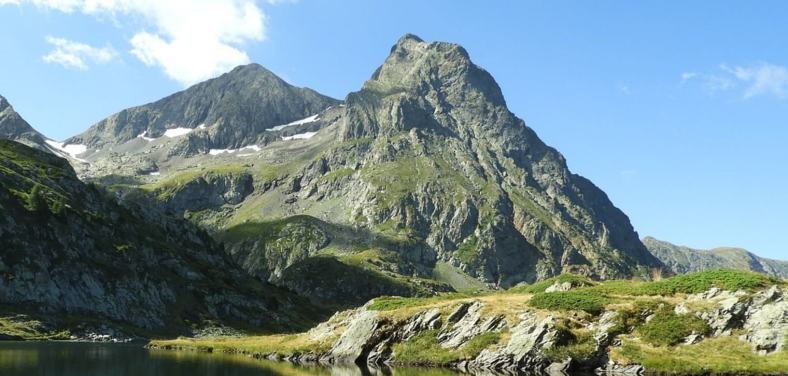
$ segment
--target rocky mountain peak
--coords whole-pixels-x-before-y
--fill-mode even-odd
[[[340,135],[345,139],[369,137],[415,128],[445,128],[441,132],[450,132],[460,136],[478,136],[473,134],[480,130],[476,125],[488,123],[484,118],[500,118],[495,123],[521,126],[525,125],[508,111],[501,89],[489,73],[472,62],[466,50],[457,44],[442,42],[426,42],[411,34],[406,34],[392,47],[390,55],[358,92],[351,93],[346,100],[347,110],[346,128]],[[385,125],[395,125],[393,129]],[[461,123],[455,120],[462,117]]]
[[[460,45],[443,42],[426,42],[412,34],[406,34],[392,47],[390,55],[379,69],[375,72],[370,80],[365,84],[364,88],[388,92],[399,90],[414,90],[421,94],[425,94],[432,90],[445,91],[454,89],[466,92],[477,92],[482,95],[484,100],[505,106],[505,101],[498,85],[490,74],[472,62],[466,50]]]
[[[0,96],[0,138],[13,140],[21,142],[29,146],[39,149],[45,149],[43,136],[34,129],[18,114],[4,97]]]
[[[0,111],[4,111],[6,108],[10,107],[10,105],[6,99],[1,94],[0,96]]]

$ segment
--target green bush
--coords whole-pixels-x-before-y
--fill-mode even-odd
[[[450,363],[458,358],[455,354],[439,345],[437,340],[438,330],[430,330],[421,333],[410,339],[404,342],[395,344],[392,348],[395,361],[412,364],[446,364]]]
[[[553,346],[545,350],[545,355],[550,359],[557,361],[561,361],[570,358],[577,360],[583,360],[590,359],[596,356],[596,340],[591,331],[585,330],[572,331],[566,330],[565,334],[569,337],[565,344]]]
[[[540,309],[568,311],[584,311],[594,315],[601,313],[607,303],[609,303],[609,299],[606,295],[586,290],[571,290],[566,292],[538,293],[533,296],[529,302],[530,306]]]
[[[708,290],[713,287],[731,291],[741,290],[750,291],[771,286],[771,285],[783,283],[780,279],[763,274],[746,271],[723,269],[717,269],[673,277],[662,281],[647,283],[642,286],[644,295],[673,295],[677,293],[694,294],[700,293]]]
[[[644,341],[657,346],[673,346],[683,342],[686,337],[693,333],[707,335],[710,331],[710,327],[701,319],[691,314],[679,315],[674,312],[674,307],[664,303],[656,312],[649,322],[642,325],[637,329]]]
[[[48,210],[47,202],[45,198],[41,192],[41,187],[39,184],[35,184],[28,195],[26,202],[26,208],[30,211],[38,212],[42,212]]]
[[[459,351],[461,357],[467,359],[474,358],[480,354],[486,348],[499,342],[502,333],[498,332],[485,332],[473,338],[460,348]]]
[[[431,297],[400,297],[384,296],[375,298],[373,303],[368,308],[369,310],[384,311],[390,311],[404,308],[417,307],[442,301],[475,297],[487,294],[489,292],[482,290],[477,291],[468,291],[453,293],[445,293]]]
[[[634,283],[630,281],[610,281],[590,288],[600,293],[620,295],[653,296],[672,296],[679,293],[688,294],[695,294],[704,292],[714,287],[730,291],[744,290],[749,292],[775,285],[785,285],[785,282],[775,277],[749,271],[722,269],[717,269],[672,277],[661,281],[638,283]]]

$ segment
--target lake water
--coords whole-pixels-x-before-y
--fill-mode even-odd
[[[143,348],[141,344],[114,344],[59,342],[0,342],[0,376],[35,376],[39,375],[76,376],[134,376],[155,375],[178,376],[244,376],[249,375],[262,376],[285,375],[289,376],[312,375],[353,376],[380,375],[415,376],[455,376],[461,374],[450,370],[434,369],[401,368],[381,370],[363,370],[355,366],[341,367],[296,366],[286,362],[275,362],[256,359],[241,355],[164,350],[150,350]]]

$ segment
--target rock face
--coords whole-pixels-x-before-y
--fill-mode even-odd
[[[782,278],[788,278],[788,262],[766,259],[740,248],[721,247],[706,251],[676,245],[650,237],[645,237],[643,242],[651,253],[661,261],[675,273],[682,274],[714,269],[729,268],[759,272]]]
[[[92,148],[105,148],[132,140],[144,133],[146,138],[161,138],[166,131],[179,128],[200,131],[189,136],[187,148],[195,148],[206,152],[210,149],[234,149],[262,142],[266,134],[265,129],[299,120],[321,112],[328,107],[338,105],[339,101],[329,98],[309,89],[293,87],[260,65],[252,64],[239,67],[221,76],[193,86],[182,92],[177,93],[153,103],[124,110],[96,124],[84,133],[67,140],[65,144],[82,144]]]
[[[44,137],[34,129],[18,114],[4,97],[0,96],[0,139],[7,139],[17,141],[41,150],[46,150]]]
[[[109,200],[95,187],[80,182],[68,162],[53,155],[32,149],[12,141],[0,140],[0,272],[0,301],[7,309],[60,320],[71,317],[90,317],[166,333],[188,332],[187,322],[199,325],[209,320],[220,322],[242,322],[274,330],[283,330],[302,323],[306,316],[293,310],[294,305],[306,303],[272,286],[264,286],[247,277],[223,250],[203,231],[185,221],[166,216],[156,210]]]
[[[573,271],[600,278],[631,276],[638,273],[638,266],[649,268],[661,265],[642,245],[625,215],[611,204],[605,194],[587,180],[571,173],[561,155],[543,143],[534,132],[508,110],[499,87],[488,73],[471,62],[466,51],[459,46],[447,43],[427,43],[407,34],[392,49],[391,54],[360,91],[349,94],[337,137],[343,145],[354,145],[355,150],[339,149],[317,163],[330,172],[352,167],[351,182],[341,189],[349,191],[346,205],[351,208],[350,222],[356,226],[371,228],[393,228],[425,241],[430,254],[426,259],[440,259],[485,282],[507,287],[523,281],[532,282],[564,272]],[[304,190],[309,182],[305,177],[300,183]],[[314,171],[308,167],[303,176]]]

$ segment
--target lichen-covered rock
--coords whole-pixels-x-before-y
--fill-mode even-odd
[[[352,363],[361,362],[366,363],[366,357],[371,349],[376,344],[371,342],[375,335],[379,325],[378,312],[374,311],[370,311],[362,308],[349,320],[350,324],[337,341],[332,346],[328,353],[322,358],[332,363]]]
[[[744,328],[748,333],[742,337],[742,339],[753,344],[754,349],[761,354],[766,354],[781,350],[788,349],[788,293],[781,291],[775,286],[769,290],[761,293],[756,296],[747,311],[746,320]]]
[[[441,346],[448,348],[458,348],[474,337],[482,333],[500,330],[505,324],[502,316],[497,316],[482,318],[481,311],[484,306],[481,302],[476,302],[471,304],[465,309],[456,312],[463,312],[462,317],[458,319],[456,314],[452,315],[440,332],[437,339]]]

